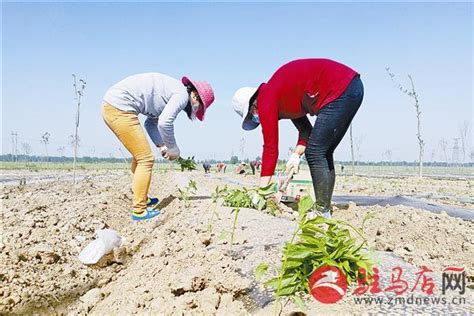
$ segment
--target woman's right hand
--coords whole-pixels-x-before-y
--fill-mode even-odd
[[[178,157],[179,159],[179,155],[177,155],[167,152],[164,157],[166,159],[172,161],[177,159]]]
[[[172,161],[178,158],[179,158],[179,150],[174,150],[176,151],[170,150],[164,145],[163,145],[161,146],[160,147],[160,152],[164,159]]]
[[[160,150],[160,152],[163,158],[165,158],[166,155],[168,150],[166,146],[165,145],[162,145],[158,146]]]

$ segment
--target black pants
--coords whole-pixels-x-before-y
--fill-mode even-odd
[[[329,211],[335,183],[335,173],[333,155],[334,151],[344,136],[352,121],[362,102],[364,91],[362,81],[358,75],[351,82],[344,92],[340,97],[328,104],[320,110],[311,133],[305,153],[306,159],[309,165],[315,193],[317,208],[322,211]]]
[[[255,166],[252,164],[250,164],[251,170],[252,170],[252,174],[255,175]]]

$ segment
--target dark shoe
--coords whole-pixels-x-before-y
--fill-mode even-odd
[[[159,199],[158,198],[148,197],[147,204],[147,206],[151,206],[155,205],[159,203]]]

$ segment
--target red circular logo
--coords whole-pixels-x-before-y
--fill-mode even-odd
[[[347,288],[347,284],[346,277],[337,267],[329,266],[323,266],[314,271],[314,272],[309,280],[309,286],[311,293],[316,300],[322,303],[329,304],[335,303],[341,299],[346,292]]]

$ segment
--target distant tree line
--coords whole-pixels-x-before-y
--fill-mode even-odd
[[[4,162],[8,161],[27,162],[45,162],[45,156],[27,155],[20,155],[14,156],[11,154],[7,154],[5,155],[0,155],[0,161]],[[78,157],[76,162],[89,163],[123,163],[123,158],[115,158],[111,157],[105,158],[93,157],[86,156],[82,157]],[[48,156],[48,162],[59,163],[73,162],[75,157],[57,156]],[[131,157],[129,160],[131,161]]]
[[[371,161],[358,161],[355,163],[359,166],[419,166],[419,161],[406,162],[408,161],[379,161],[375,162]],[[464,163],[459,163],[437,162],[424,162],[423,164],[424,166],[439,167],[450,167],[457,166],[472,167],[474,166],[474,162]],[[350,161],[336,161],[335,164],[347,166],[351,165],[353,163]]]
[[[376,161],[378,162],[370,161],[357,161],[357,166],[418,166],[420,162],[414,161],[409,162],[407,161]],[[7,154],[3,155],[0,155],[0,162],[11,162],[15,161],[20,162],[44,162],[44,156],[28,155],[19,155],[15,156],[11,154]],[[103,157],[95,157],[85,156],[83,157],[78,157],[76,162],[85,163],[123,163],[125,158]],[[451,167],[455,166],[474,167],[474,162],[464,163],[431,162],[425,162],[424,166],[441,167]],[[235,156],[231,158],[233,159],[227,160],[205,159],[196,161],[200,163],[206,162],[211,164],[215,164],[219,162],[223,162],[229,164],[236,164],[240,162]],[[54,163],[65,163],[74,161],[74,157],[58,156],[50,156],[47,161]],[[335,164],[339,165],[350,166],[353,161],[336,161]],[[278,164],[283,164],[287,162],[284,160],[278,160]],[[131,163],[131,158],[127,158],[126,161]],[[249,162],[249,159],[245,159],[243,162]],[[303,159],[302,164],[307,164]]]

